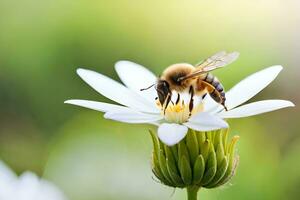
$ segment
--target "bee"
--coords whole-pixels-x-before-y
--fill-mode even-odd
[[[179,93],[187,91],[190,95],[189,110],[192,111],[193,107],[193,99],[194,95],[201,96],[204,98],[208,93],[214,101],[222,105],[227,112],[227,108],[225,104],[226,99],[225,95],[225,91],[223,86],[220,82],[217,77],[210,73],[212,71],[218,69],[227,65],[231,63],[237,59],[240,53],[237,52],[227,53],[224,51],[217,53],[206,59],[202,62],[194,66],[193,65],[184,63],[174,64],[165,69],[162,74],[158,79],[156,84],[154,84],[158,95],[158,99],[164,110],[164,112],[171,100],[172,95],[172,91],[176,91],[178,95],[176,102],[178,104],[180,96]]]

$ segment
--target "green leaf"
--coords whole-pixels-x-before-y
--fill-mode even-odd
[[[185,155],[184,155],[180,157],[180,166],[179,166],[182,179],[183,179],[183,181],[186,185],[190,185],[192,182],[192,173],[190,163]]]
[[[200,184],[205,170],[205,163],[204,159],[202,155],[199,155],[196,160],[193,168],[193,184],[197,185]]]

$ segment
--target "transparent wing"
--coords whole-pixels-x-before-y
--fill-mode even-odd
[[[226,53],[225,51],[221,51],[208,58],[198,65],[196,66],[197,70],[205,71],[209,71],[222,67],[231,63],[237,59],[239,55],[239,53],[238,52]]]
[[[221,51],[206,59],[201,63],[197,65],[196,64],[196,69],[193,73],[188,75],[185,77],[180,78],[180,80],[184,80],[187,79],[192,78],[201,74],[203,74],[214,70],[225,66],[231,63],[237,59],[239,55],[239,53],[237,52],[226,53],[225,51]]]

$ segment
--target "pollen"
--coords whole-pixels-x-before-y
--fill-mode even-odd
[[[195,96],[194,95],[193,99],[189,96],[191,95],[184,95],[182,94],[178,96],[180,98],[178,99],[170,102],[166,108],[160,104],[158,100],[157,99],[156,104],[161,110],[161,115],[163,115],[165,120],[172,123],[182,123],[187,122],[190,117],[198,113],[203,111],[203,102],[198,100],[200,99]],[[191,100],[193,105],[191,107]],[[174,95],[175,96],[176,96],[178,95]],[[175,101],[176,103],[173,102]]]
[[[184,110],[184,106],[183,106],[179,104],[173,106],[173,111],[177,113],[182,112]]]

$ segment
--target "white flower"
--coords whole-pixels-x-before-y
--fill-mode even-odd
[[[0,200],[66,200],[66,199],[60,190],[56,186],[49,182],[45,180],[39,178],[34,174],[30,172],[25,172],[19,177],[12,171],[0,160]]]
[[[228,127],[228,124],[222,119],[229,118],[237,118],[255,115],[287,107],[294,106],[293,102],[282,100],[267,100],[255,102],[240,106],[258,93],[273,81],[282,69],[282,66],[273,66],[260,71],[251,75],[243,80],[226,93],[226,105],[229,111],[225,111],[222,106],[212,100],[209,95],[203,100],[197,97],[194,98],[195,104],[190,117],[188,107],[190,99],[186,94],[182,94],[179,103],[170,103],[165,113],[162,110],[161,106],[155,98],[158,96],[154,87],[144,91],[139,90],[145,88],[157,81],[157,77],[147,69],[137,64],[127,61],[120,61],[116,63],[115,68],[120,78],[125,86],[99,73],[90,70],[82,69],[77,70],[78,75],[95,90],[104,96],[118,103],[119,105],[86,100],[67,100],[65,103],[76,105],[103,112],[105,112],[105,118],[128,123],[146,123],[153,124],[158,126],[158,136],[166,145],[174,145],[184,138],[189,128],[199,131],[209,131]]]

